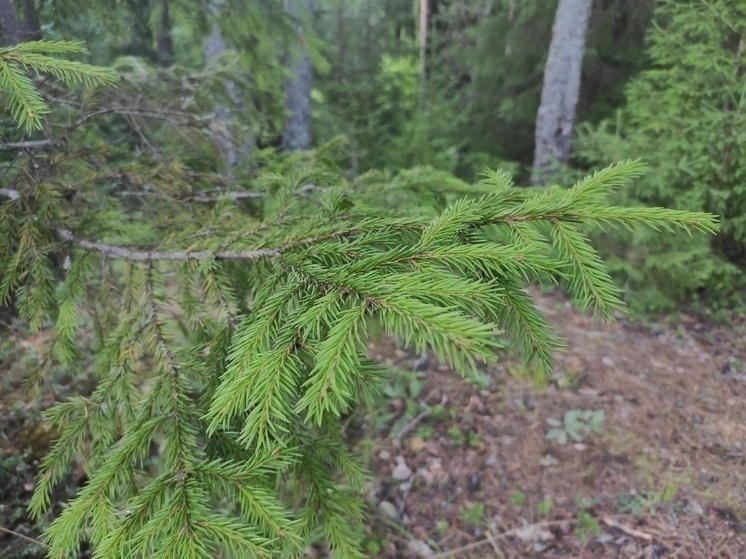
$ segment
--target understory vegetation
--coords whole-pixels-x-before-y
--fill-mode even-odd
[[[345,430],[346,421],[380,395],[412,401],[397,425],[424,441],[431,438],[421,414],[443,415],[445,410],[413,403],[422,388],[372,357],[369,343],[388,335],[409,351],[447,366],[484,390],[498,350],[519,353],[529,376],[546,383],[564,340],[524,287],[528,284],[561,288],[579,310],[611,322],[630,302],[645,310],[667,308],[697,293],[706,303],[738,297],[745,234],[741,166],[745,9],[726,3],[659,2],[648,48],[643,44],[645,24],[601,7],[590,24],[588,58],[600,66],[617,56],[616,66],[583,101],[584,129],[573,159],[560,165],[553,185],[524,187],[547,44],[520,38],[531,29],[550,30],[556,5],[470,2],[433,3],[427,43],[400,2],[300,3],[291,11],[278,2],[213,2],[207,10],[187,0],[109,10],[80,3],[40,2],[32,17],[17,17],[17,29],[40,34],[0,48],[0,89],[6,111],[0,147],[0,302],[4,329],[37,348],[41,364],[25,375],[25,386],[41,390],[65,376],[69,381],[45,403],[37,476],[28,508],[51,557],[139,558],[302,557],[311,545],[344,559],[375,553],[362,531],[369,475]],[[549,422],[546,444],[580,444],[604,431],[603,409],[569,409]],[[0,475],[28,480],[26,454],[0,454]],[[482,448],[480,434],[454,426],[447,433],[456,448]],[[467,526],[484,526],[484,505],[476,502],[458,512]],[[296,151],[290,138],[304,123],[313,123],[314,143]],[[577,515],[577,533],[594,533],[599,526],[583,503]],[[627,49],[614,50],[600,29],[629,36]],[[314,65],[318,78],[313,89],[302,81]],[[546,499],[532,508],[546,517],[553,503]],[[512,492],[513,506],[525,505],[523,491]],[[485,66],[483,54],[501,52]]]

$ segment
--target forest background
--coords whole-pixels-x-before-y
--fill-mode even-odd
[[[506,327],[508,344],[523,351],[540,377],[558,346],[554,333],[516,287],[524,278],[556,281],[567,287],[577,304],[609,319],[625,303],[641,314],[685,309],[689,313],[728,318],[743,304],[742,264],[746,248],[746,192],[744,188],[746,5],[729,0],[316,0],[278,1],[114,0],[110,1],[0,0],[0,82],[7,112],[0,129],[4,182],[0,187],[0,296],[4,328],[25,334],[53,331],[35,382],[62,374],[81,395],[55,407],[46,419],[64,434],[45,461],[30,511],[44,528],[70,488],[56,486],[79,463],[81,492],[47,532],[53,557],[84,553],[89,540],[102,556],[134,556],[179,539],[179,523],[189,523],[170,492],[189,474],[202,478],[183,492],[211,537],[163,556],[210,556],[211,548],[291,551],[318,536],[341,557],[357,556],[361,539],[346,521],[361,516],[362,506],[339,487],[338,474],[355,490],[365,479],[331,418],[344,417],[360,383],[378,379],[380,372],[361,355],[362,322],[381,312],[381,327],[465,373],[491,348],[487,328],[470,321],[472,314]],[[239,512],[258,533],[208,514],[202,484],[218,495],[240,493]],[[241,386],[242,363],[277,364],[278,392],[271,385]],[[320,450],[280,456],[269,451],[313,440]],[[110,533],[108,521],[123,501],[136,512]],[[70,372],[71,362],[96,369],[98,385]],[[491,242],[516,250],[498,258],[481,251]],[[280,507],[295,483],[306,501]],[[515,307],[499,310],[498,284]],[[373,297],[383,277],[393,291]],[[147,395],[144,411],[133,404],[133,394]],[[322,473],[325,452],[337,474]],[[156,262],[177,262],[176,277]],[[16,469],[20,459],[13,453],[3,464]],[[105,493],[101,512],[87,508]],[[195,377],[180,379],[182,367],[196,370]],[[281,259],[251,268],[237,263]],[[180,419],[156,426],[156,416]],[[141,376],[145,361],[157,374]],[[88,406],[104,411],[92,421]]]

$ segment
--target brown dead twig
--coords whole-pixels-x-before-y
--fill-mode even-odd
[[[653,541],[653,535],[650,534],[625,525],[609,517],[603,517],[602,519],[603,523],[612,528],[615,528],[632,537],[649,541]]]

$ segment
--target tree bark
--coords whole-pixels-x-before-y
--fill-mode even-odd
[[[292,151],[309,149],[312,145],[311,122],[311,112],[312,108],[311,93],[313,78],[313,67],[306,46],[302,43],[300,52],[294,56],[288,55],[287,59],[290,70],[294,76],[286,82],[285,90],[286,96],[286,108],[289,114],[284,123],[283,146],[286,150]],[[310,19],[314,11],[314,0],[289,0],[286,5],[288,13],[299,18],[302,14],[302,4]],[[303,43],[305,38],[304,30],[299,25],[298,32],[299,40]]]
[[[428,37],[430,3],[429,0],[420,0],[419,13],[419,60],[420,86],[423,91],[426,79],[426,75],[427,65],[426,65]]]
[[[40,40],[42,36],[37,14],[33,0],[24,0],[23,7],[25,16],[23,20],[19,18],[14,9],[13,0],[0,0],[0,44],[3,46],[8,46],[28,41]]]
[[[580,89],[581,73],[584,54],[586,37],[592,4],[592,0],[560,0],[556,13],[548,57],[545,68],[540,106],[537,115],[535,137],[535,152],[531,180],[532,184],[540,185],[548,183],[557,172],[557,164],[565,163],[569,157]]]
[[[167,67],[172,65],[174,61],[174,49],[171,28],[171,23],[169,9],[169,0],[163,0],[163,4],[160,21],[160,26],[157,39],[157,55],[158,63],[162,66]]]
[[[218,105],[216,109],[216,121],[218,129],[216,133],[218,143],[223,156],[227,173],[230,177],[234,168],[248,160],[255,145],[255,139],[250,136],[245,136],[237,143],[233,128],[237,123],[228,106]],[[225,53],[228,48],[219,24],[216,20],[212,25],[210,34],[204,48],[205,57],[207,62]],[[225,87],[234,106],[239,108],[242,104],[239,98],[239,93],[235,83],[227,80]],[[225,0],[216,0],[213,5],[216,9],[213,15],[217,18],[219,9],[223,6]]]

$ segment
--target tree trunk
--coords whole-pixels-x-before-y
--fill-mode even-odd
[[[162,66],[167,67],[172,65],[174,61],[174,49],[171,28],[171,23],[169,9],[169,0],[163,0],[163,4],[160,21],[160,27],[157,38],[157,55],[158,63]]]
[[[426,63],[428,38],[429,18],[429,0],[420,0],[419,9],[419,61],[420,83],[421,91],[424,91],[424,89],[426,78]]]
[[[216,109],[217,141],[223,156],[227,173],[230,177],[234,168],[248,160],[255,145],[255,139],[248,134],[237,143],[233,128],[237,123],[228,106],[218,105]],[[214,21],[212,25],[210,34],[204,48],[205,57],[208,62],[226,52],[227,46],[218,22]],[[239,93],[234,82],[226,81],[225,87],[235,107],[240,106]],[[224,0],[216,0],[213,5],[217,11],[224,5]],[[217,17],[218,13],[212,14]]]
[[[13,0],[0,0],[0,44],[3,46],[8,46],[28,41],[40,40],[42,36],[37,14],[33,0],[24,0],[23,5],[25,18],[22,20],[18,17],[14,9]]]
[[[560,0],[556,13],[548,57],[545,67],[540,107],[537,116],[535,136],[535,152],[531,180],[532,184],[542,185],[548,183],[557,172],[557,165],[566,162],[569,156],[579,95],[582,65],[584,54],[586,34],[593,0]]]
[[[289,116],[285,119],[283,138],[283,147],[290,151],[309,149],[312,145],[311,124],[311,93],[313,77],[313,67],[305,45],[301,45],[300,52],[294,55],[288,55],[287,60],[294,77],[288,80],[285,87],[286,99],[286,106]],[[302,14],[302,9],[299,4],[303,3],[309,19],[313,15],[314,7],[314,0],[288,0],[287,5],[287,11],[292,15],[298,17]],[[304,42],[304,31],[299,25],[298,33],[299,41]]]

